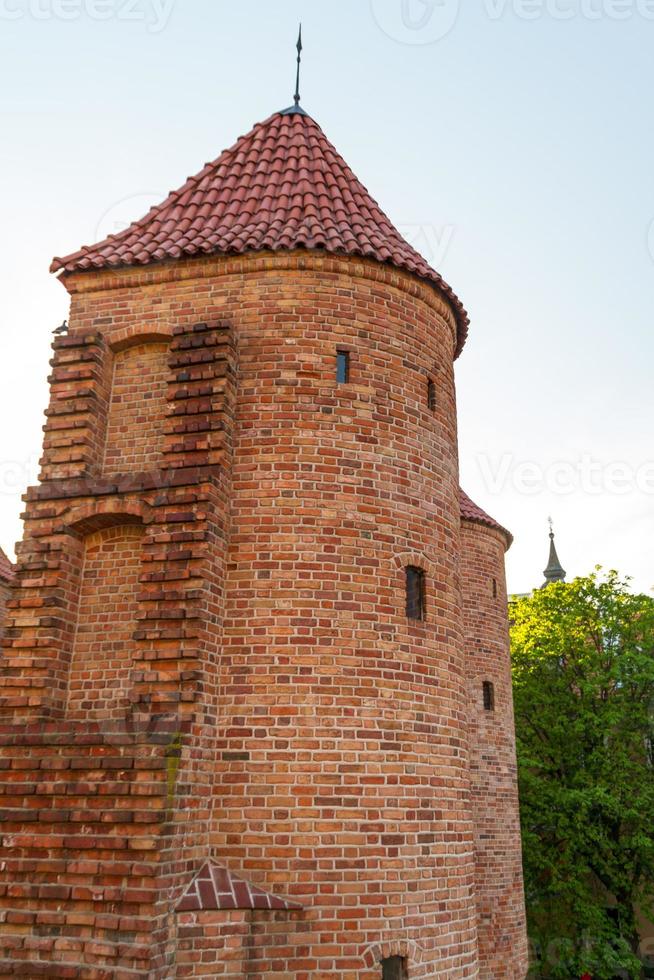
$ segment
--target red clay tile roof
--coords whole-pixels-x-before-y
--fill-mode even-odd
[[[2,549],[0,547],[0,580],[7,582],[12,581],[14,576],[14,567]]]
[[[472,501],[464,491],[460,488],[460,507],[462,519],[481,524],[500,531],[504,534],[510,547],[513,541],[513,535]]]
[[[211,862],[207,862],[198,873],[176,906],[176,912],[220,910],[301,910],[302,906],[283,898],[278,897],[237,877],[227,870]]]
[[[458,323],[457,356],[464,344],[469,322],[465,308],[439,274],[410,246],[377,205],[312,118],[307,115],[276,113],[251,131],[158,206],[122,232],[68,256],[54,259],[50,271],[64,273],[150,263],[216,253],[233,254],[270,250],[321,249],[331,253],[364,256],[406,270],[433,284],[452,303]]]

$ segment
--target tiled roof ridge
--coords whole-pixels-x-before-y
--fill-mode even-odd
[[[135,228],[146,226],[154,214],[175,203],[194,186],[198,185],[205,176],[222,161],[226,161],[230,156],[234,154],[241,144],[254,134],[255,130],[268,124],[274,117],[276,113],[254,126],[252,130],[238,137],[234,144],[225,150],[214,160],[206,162],[202,168],[197,174],[189,176],[184,183],[178,189],[169,191],[163,201],[151,207],[141,219],[137,219],[124,229],[116,234],[110,234],[104,241],[118,242],[132,233]],[[62,258],[57,257],[53,258],[50,268],[50,272],[59,272],[78,257],[84,256],[95,251],[100,243],[87,246],[83,246],[76,252]]]
[[[513,535],[504,527],[487,513],[478,505],[460,488],[459,492],[460,496],[460,501],[461,519],[486,526],[499,531],[505,536],[509,548],[513,542]]]
[[[468,315],[453,290],[401,234],[310,115],[287,115],[278,112],[259,123],[167,197],[122,231],[52,262],[51,271],[67,274],[106,268],[127,267],[210,254],[241,254],[303,248],[366,258],[404,270],[433,285],[452,305],[457,323],[457,356],[467,338]]]

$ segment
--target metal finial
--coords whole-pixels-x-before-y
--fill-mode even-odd
[[[550,536],[551,535],[552,537],[554,535],[553,526],[553,520],[551,516],[548,519]]]
[[[294,99],[295,105],[299,107],[300,101],[300,79],[301,57],[303,48],[302,41],[302,26],[300,23],[297,45],[297,50],[298,54],[297,59],[297,66],[296,89]]]

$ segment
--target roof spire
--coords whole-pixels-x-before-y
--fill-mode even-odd
[[[556,549],[555,542],[555,537],[553,527],[553,521],[551,517],[548,518],[549,528],[550,548],[548,565],[544,572],[545,578],[544,587],[555,582],[565,582],[566,573],[560,563]]]
[[[292,115],[294,114],[307,115],[307,114],[300,104],[300,77],[303,46],[302,37],[302,25],[300,22],[298,38],[296,46],[297,50],[297,63],[296,88],[294,98],[294,105],[282,111],[282,115]]]
[[[294,100],[296,106],[300,106],[300,81],[301,57],[303,48],[302,43],[302,25],[300,22],[297,46],[297,50],[298,54],[297,59],[297,66],[296,89]]]

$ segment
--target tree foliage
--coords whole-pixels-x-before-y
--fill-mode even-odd
[[[557,583],[516,602],[512,609],[512,655],[527,908],[530,934],[538,956],[537,976],[569,980],[586,972],[599,980],[617,975],[641,977],[641,965],[638,959],[637,911],[653,916],[654,876],[654,599],[632,593],[616,572],[597,573],[570,583]]]

